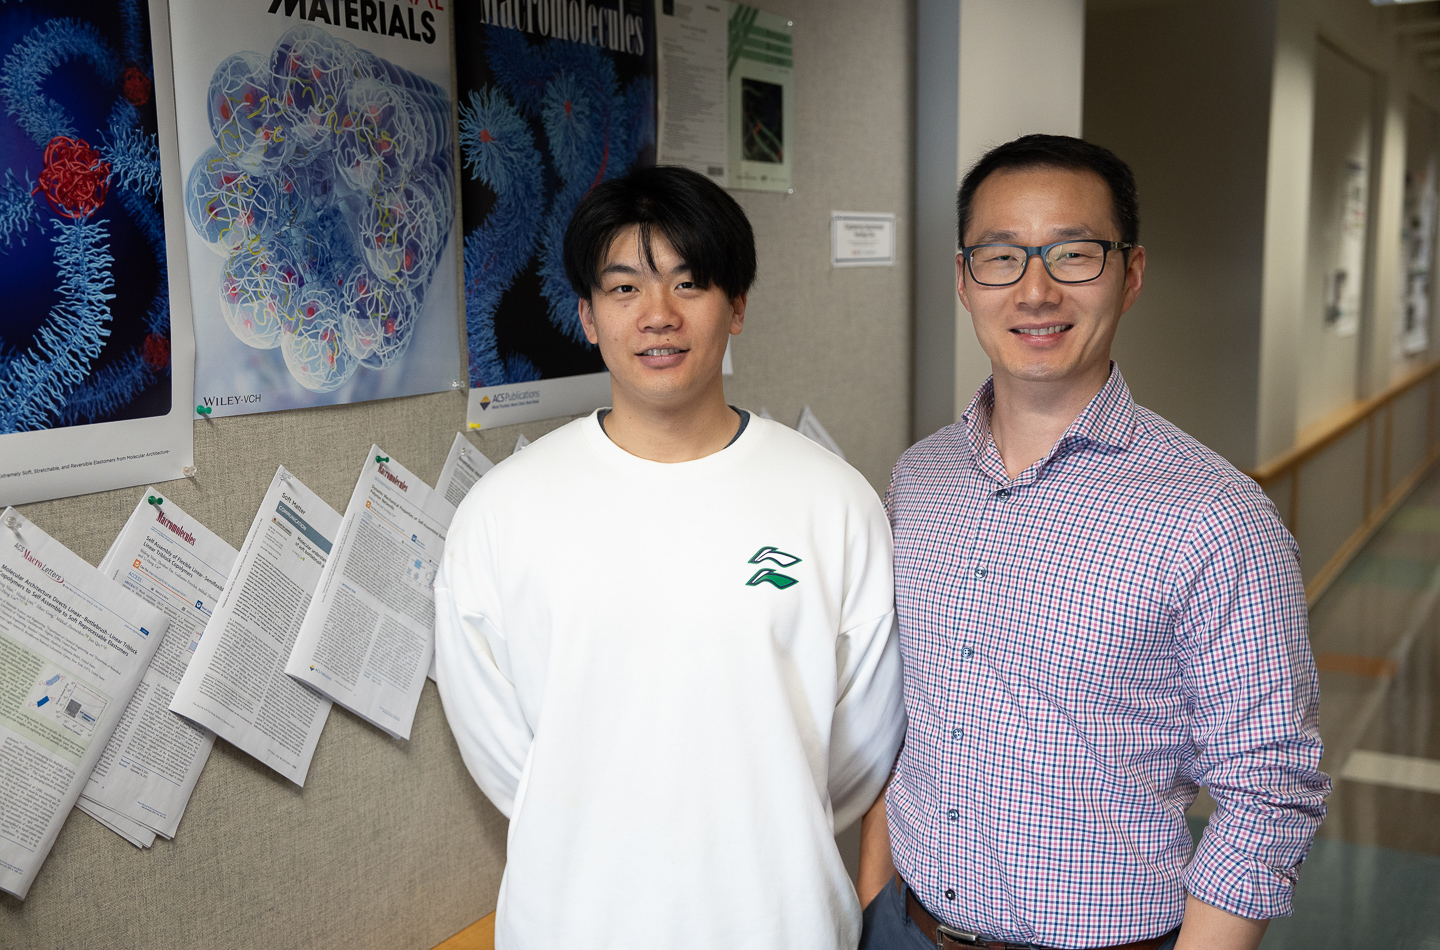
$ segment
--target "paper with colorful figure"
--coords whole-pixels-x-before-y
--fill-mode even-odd
[[[132,595],[9,507],[0,514],[0,888],[23,900],[167,630],[169,621],[162,612]]]
[[[169,710],[169,705],[219,599],[239,552],[152,487],[146,490],[99,566],[101,573],[167,615],[172,623],[76,805],[140,847],[156,833],[173,838],[195,785],[212,749],[214,734]]]
[[[456,205],[449,11],[431,0],[408,4],[281,1],[268,4],[192,4],[175,7],[177,102],[197,345],[197,404],[222,415],[336,404],[460,388]]]

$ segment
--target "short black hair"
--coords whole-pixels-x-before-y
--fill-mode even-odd
[[[732,299],[747,294],[754,281],[757,267],[753,230],[741,206],[722,188],[697,172],[678,166],[646,166],[596,186],[579,202],[564,236],[563,255],[566,277],[577,295],[588,300],[600,286],[599,271],[616,237],[630,226],[638,226],[640,247],[646,263],[653,269],[652,234],[658,230],[688,266],[693,283],[704,290],[716,284]]]
[[[1092,172],[1105,181],[1111,193],[1113,215],[1120,231],[1117,240],[1127,243],[1139,243],[1138,195],[1132,169],[1108,148],[1070,136],[1047,134],[1029,134],[993,148],[972,165],[962,181],[957,198],[957,248],[965,245],[965,232],[974,195],[981,183],[995,171],[1034,168],[1049,168]]]

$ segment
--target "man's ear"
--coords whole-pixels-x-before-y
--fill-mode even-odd
[[[1128,252],[1124,291],[1121,306],[1122,315],[1131,308],[1141,292],[1146,261],[1146,254],[1144,246],[1137,246]]]
[[[962,304],[968,312],[972,312],[967,297],[967,288],[965,278],[965,273],[964,258],[963,254],[957,253],[956,260],[956,280],[957,294]]]
[[[731,325],[729,331],[731,335],[737,335],[742,331],[747,302],[748,294],[742,294],[731,299],[732,309]]]
[[[598,345],[599,337],[594,318],[593,308],[589,299],[582,297],[578,301],[578,315],[587,340],[593,345]]]

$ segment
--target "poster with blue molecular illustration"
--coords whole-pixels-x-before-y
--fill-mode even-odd
[[[176,478],[193,462],[191,391],[193,358],[179,194],[162,198],[162,155],[167,178],[178,169],[165,4],[133,0],[91,4],[31,0],[0,5],[0,277],[7,290],[0,313],[0,506]]]
[[[201,413],[218,416],[337,404],[464,388],[459,303],[450,4],[444,0],[237,0],[175,4],[172,9],[179,134],[197,351],[195,399]]]
[[[464,293],[470,384],[468,418],[471,428],[491,427],[586,411],[610,402],[609,380],[598,350],[586,341],[562,263],[563,236],[576,205],[594,185],[655,161],[655,26],[652,0],[476,0],[456,7],[460,166],[464,239]]]

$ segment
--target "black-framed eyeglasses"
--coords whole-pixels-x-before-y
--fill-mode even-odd
[[[974,245],[960,249],[973,280],[984,286],[1007,286],[1022,279],[1031,257],[1040,257],[1047,272],[1057,282],[1071,284],[1091,281],[1101,277],[1110,251],[1117,250],[1126,251],[1137,246],[1132,243],[1089,239],[1061,241],[1042,246],[1024,246],[998,243]]]

